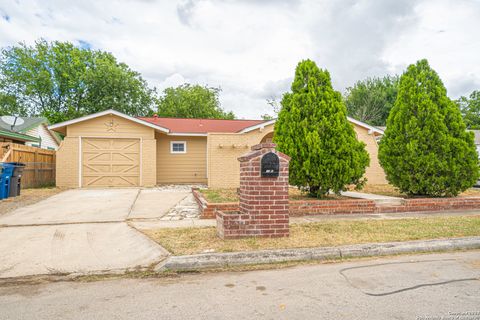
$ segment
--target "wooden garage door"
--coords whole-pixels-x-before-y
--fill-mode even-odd
[[[140,182],[140,143],[139,139],[118,139],[96,138],[82,138],[82,187],[118,187],[139,186]]]

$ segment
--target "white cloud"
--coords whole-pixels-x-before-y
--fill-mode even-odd
[[[234,111],[239,117],[255,118],[271,110],[265,99],[280,95],[289,88],[296,64],[302,59],[310,58],[315,60],[319,66],[330,70],[335,88],[342,91],[356,81],[369,76],[379,76],[389,73],[400,73],[409,64],[425,56],[439,73],[452,96],[464,95],[480,87],[480,42],[476,31],[480,29],[480,3],[466,0],[458,1],[401,0],[395,1],[354,0],[336,1],[294,0],[272,1],[194,0],[178,1],[90,1],[72,2],[68,1],[0,0],[0,46],[12,45],[20,41],[32,43],[40,37],[50,40],[70,41],[111,52],[143,75],[151,85],[160,89],[186,81],[222,87],[221,100],[225,109]]]

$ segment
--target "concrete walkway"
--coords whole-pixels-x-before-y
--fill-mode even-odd
[[[341,195],[348,197],[360,199],[372,200],[376,203],[382,205],[400,205],[402,204],[404,199],[399,197],[395,197],[375,194],[366,193],[350,191],[343,191],[345,192],[341,192]]]

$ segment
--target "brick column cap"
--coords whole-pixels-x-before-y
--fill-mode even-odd
[[[258,144],[251,147],[252,151],[242,155],[238,159],[239,162],[243,162],[248,161],[261,156],[269,152],[272,152],[276,154],[282,159],[286,160],[288,162],[291,158],[283,153],[275,149],[276,145],[277,144],[271,143],[260,143],[262,144]]]

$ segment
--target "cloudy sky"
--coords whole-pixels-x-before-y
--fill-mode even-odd
[[[21,41],[31,44],[37,39],[70,41],[82,46],[109,51],[143,75],[150,85],[162,89],[169,86],[176,86],[186,82],[222,87],[221,100],[224,109],[234,111],[239,118],[258,118],[261,114],[272,113],[271,107],[266,103],[267,99],[278,97],[289,88],[296,64],[302,59],[309,58],[330,71],[335,88],[342,92],[357,81],[367,77],[401,73],[407,65],[425,57],[443,79],[450,97],[455,98],[480,88],[480,0],[240,0],[164,0],[108,1],[98,0],[66,1],[0,0],[0,46],[9,46]]]

